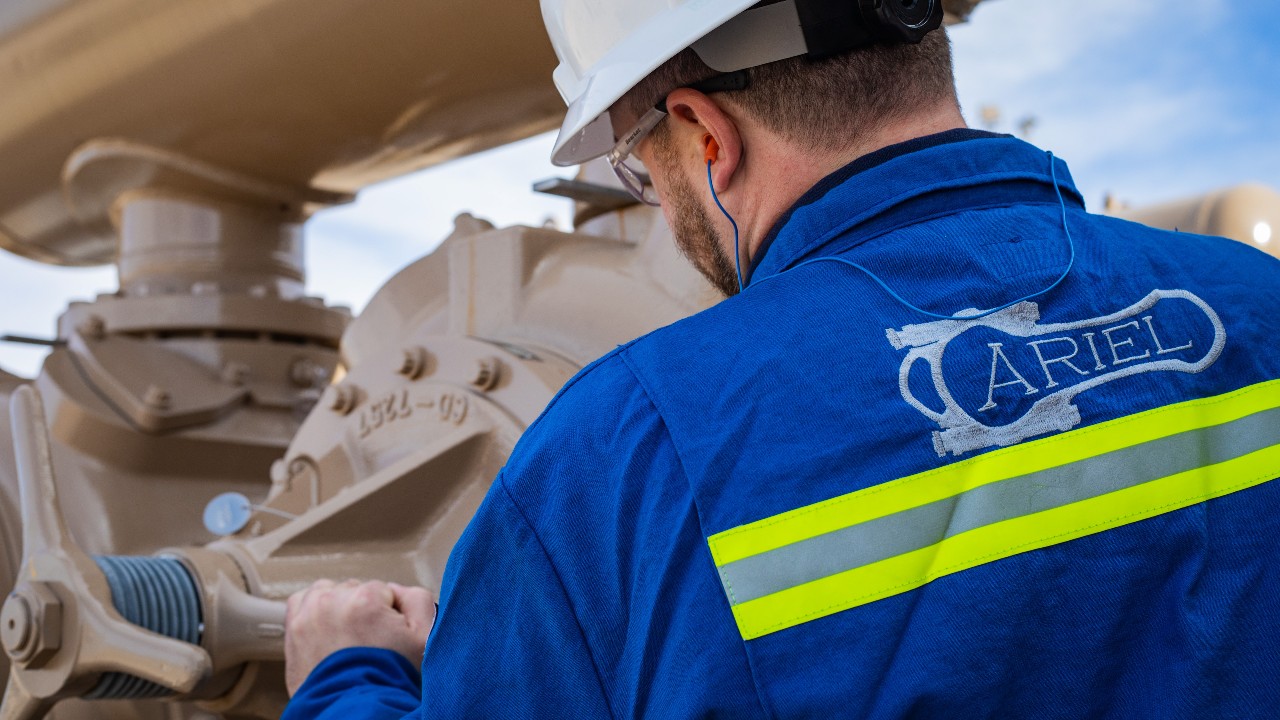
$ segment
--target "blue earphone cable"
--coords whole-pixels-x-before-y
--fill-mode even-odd
[[[720,210],[732,225],[734,232],[734,257],[738,283],[739,293],[743,292],[744,286],[741,265],[741,256],[739,246],[739,229],[735,220],[724,207],[719,198],[714,187],[714,183],[712,175],[712,160],[707,160],[707,171],[708,181],[713,199]]]
[[[877,275],[862,265],[841,257],[825,257],[809,260],[796,265],[792,270],[822,262],[835,262],[852,267],[864,273],[884,290],[893,299],[908,308],[926,316],[942,320],[965,320],[986,317],[1018,304],[1043,296],[1058,287],[1068,276],[1074,267],[1076,256],[1074,240],[1070,231],[1066,205],[1056,174],[1055,158],[1052,152],[1048,152],[1052,181],[1061,208],[1062,222],[1070,253],[1069,263],[1061,275],[1051,285],[1044,289],[987,311],[972,315],[944,315],[924,310],[909,302],[891,288]],[[738,247],[738,229],[736,223],[720,202],[711,179],[711,163],[708,161],[708,177],[713,197],[717,205],[733,225],[735,233],[735,254],[740,292],[743,286]],[[775,275],[760,281],[765,282],[779,276]]]

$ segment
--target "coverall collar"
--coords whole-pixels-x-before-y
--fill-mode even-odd
[[[778,274],[809,258],[843,253],[875,237],[926,217],[935,217],[983,207],[1057,201],[1047,153],[1012,136],[967,129],[958,129],[897,144],[861,157],[820,181],[783,215],[758,250],[747,283]],[[1083,209],[1085,203],[1064,162],[1055,158],[1057,180],[1067,204]]]

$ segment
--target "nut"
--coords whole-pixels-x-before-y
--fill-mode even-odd
[[[251,370],[247,364],[233,361],[225,364],[222,369],[221,377],[223,381],[230,385],[237,387],[241,387],[245,385],[249,377]]]
[[[62,632],[62,607],[60,601],[46,583],[32,582],[19,587],[8,599],[0,611],[0,633],[6,653],[16,662],[31,667],[39,667],[55,655],[61,646]]]
[[[163,388],[157,385],[150,385],[144,394],[143,402],[149,409],[162,411],[170,408],[172,400],[170,393]]]
[[[92,315],[77,327],[78,332],[85,338],[95,340],[100,340],[104,338],[106,333],[106,325],[105,320],[100,316],[96,315]]]
[[[322,386],[328,382],[332,371],[310,357],[299,357],[292,362],[289,369],[289,379],[297,388],[309,389]]]
[[[322,402],[331,410],[341,415],[346,415],[351,413],[357,405],[359,400],[359,390],[354,385],[332,385],[326,390]]]
[[[482,391],[492,390],[498,383],[501,378],[502,364],[498,358],[494,357],[481,358],[477,363],[476,373],[470,383]]]
[[[401,363],[397,371],[401,375],[411,380],[417,380],[425,374],[430,361],[430,355],[425,348],[418,346],[403,349]]]

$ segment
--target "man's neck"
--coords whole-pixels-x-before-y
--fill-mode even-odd
[[[953,105],[931,113],[917,113],[862,137],[850,146],[820,155],[779,142],[751,155],[743,169],[755,176],[744,186],[754,188],[753,196],[744,198],[740,206],[751,210],[738,220],[744,238],[747,242],[747,266],[752,262],[766,237],[781,218],[801,197],[824,178],[860,158],[881,149],[917,138],[966,127],[965,122],[958,108]]]

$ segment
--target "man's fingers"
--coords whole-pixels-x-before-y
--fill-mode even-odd
[[[425,640],[434,620],[435,596],[426,590],[374,582],[320,580],[288,599],[285,643],[287,689],[293,693],[325,658],[344,648],[365,646],[380,647],[396,651],[412,662],[421,662]]]
[[[331,589],[334,585],[333,581],[325,579],[321,579],[316,581],[306,588],[291,595],[288,599],[286,607],[287,611],[286,618],[295,617],[307,606],[308,601],[312,600],[317,594]]]
[[[423,588],[407,587],[392,583],[387,585],[394,595],[396,608],[404,615],[410,626],[417,626],[428,630],[434,623],[436,615],[436,598],[435,594]]]
[[[351,590],[356,600],[368,606],[391,608],[395,606],[395,595],[387,584],[380,582],[368,582],[359,585]]]

